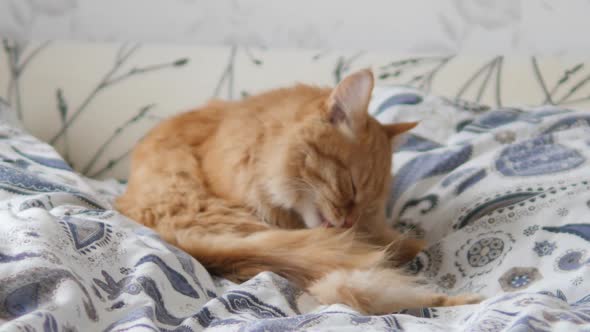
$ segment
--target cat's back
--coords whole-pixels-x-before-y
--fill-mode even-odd
[[[237,106],[242,109],[246,115],[256,115],[267,121],[275,121],[281,118],[288,121],[295,120],[305,116],[308,111],[317,111],[313,102],[324,100],[331,93],[331,88],[325,88],[302,84],[297,84],[291,87],[278,89],[273,90],[250,97],[237,104]]]
[[[176,115],[162,122],[149,132],[145,139],[166,140],[164,139],[182,140],[189,144],[195,144],[210,136],[222,123],[234,120],[246,120],[254,118],[267,122],[277,121],[286,117],[288,121],[298,110],[305,111],[304,104],[323,98],[330,93],[330,89],[301,84],[298,84],[292,87],[277,89],[250,96],[238,101],[212,100],[202,107]]]
[[[176,115],[162,122],[155,127],[139,142],[134,151],[132,160],[135,165],[156,157],[158,151],[165,151],[182,147],[192,150],[196,154],[211,153],[212,148],[216,150],[222,149],[226,145],[233,145],[237,142],[241,142],[244,147],[250,144],[259,144],[261,137],[268,140],[277,135],[281,135],[281,131],[306,117],[308,110],[312,112],[317,111],[312,107],[305,107],[315,101],[325,99],[331,89],[299,84],[292,87],[272,90],[235,101],[212,100],[202,107]]]

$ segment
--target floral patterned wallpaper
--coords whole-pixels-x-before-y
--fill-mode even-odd
[[[590,44],[579,39],[578,32],[590,30],[587,14],[590,10],[590,0],[551,1],[547,0],[455,0],[448,1],[428,0],[377,0],[355,1],[329,0],[272,1],[256,0],[111,0],[91,1],[69,0],[1,0],[0,5],[0,34],[11,39],[60,39],[90,41],[120,41],[166,42],[217,45],[235,44],[262,47],[277,47],[323,49],[362,49],[376,51],[444,53],[523,53],[541,55],[583,54],[590,51]]]

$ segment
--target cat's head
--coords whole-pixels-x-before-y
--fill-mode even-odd
[[[280,172],[274,172],[271,187],[271,194],[275,203],[294,210],[301,215],[307,227],[326,226],[331,227],[350,227],[364,217],[385,214],[384,207],[390,183],[391,162],[393,141],[396,136],[415,127],[416,123],[402,123],[383,125],[369,115],[368,109],[374,82],[372,71],[364,70],[352,74],[343,80],[333,89],[320,97],[317,101],[305,104],[304,109],[299,111],[306,116],[292,131],[287,140],[286,148],[280,152]]]

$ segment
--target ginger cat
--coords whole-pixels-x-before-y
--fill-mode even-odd
[[[478,302],[479,297],[470,295],[451,296],[433,293],[418,285],[416,279],[403,274],[392,262],[406,262],[422,249],[423,242],[402,237],[385,223],[385,203],[389,188],[393,138],[414,127],[416,123],[381,125],[367,111],[374,83],[373,75],[368,69],[349,75],[333,89],[301,85],[272,91],[235,102],[214,101],[197,110],[178,115],[158,125],[135,148],[132,158],[131,173],[126,193],[117,200],[117,207],[123,214],[155,230],[167,241],[191,254],[211,272],[237,282],[244,281],[263,271],[272,271],[306,289],[323,304],[343,303],[367,314],[389,313],[405,308],[454,305]]]

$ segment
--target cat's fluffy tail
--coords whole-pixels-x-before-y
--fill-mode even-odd
[[[184,250],[192,255],[212,272],[237,282],[242,282],[263,271],[271,271],[278,274],[303,287],[309,286],[312,282],[334,270],[343,269],[365,269],[380,266],[386,259],[386,251],[358,239],[351,231],[343,231],[339,229],[328,229],[320,228],[296,230],[287,230],[271,229],[254,233],[246,236],[237,234],[203,234],[201,229],[189,229],[177,231],[177,244]]]

